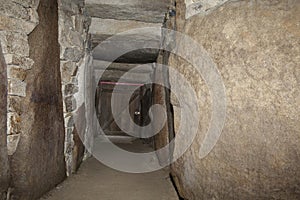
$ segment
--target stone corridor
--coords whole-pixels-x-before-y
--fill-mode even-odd
[[[152,200],[156,199],[167,200],[178,200],[178,197],[170,179],[169,173],[169,169],[163,169],[152,173],[134,174],[120,172],[112,169],[102,164],[94,158],[90,158],[84,162],[76,174],[68,179],[67,181],[58,186],[52,191],[44,196],[41,200],[62,200],[60,199],[69,200],[93,200],[98,199],[113,200],[117,199],[132,200]],[[138,141],[134,142],[124,142],[120,144],[125,149],[139,151],[151,150],[150,146]]]
[[[0,0],[0,200],[77,200],[95,199],[112,200],[171,200],[175,199],[194,200],[300,200],[300,0]]]

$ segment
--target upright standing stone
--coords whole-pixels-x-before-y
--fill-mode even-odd
[[[29,35],[30,58],[34,61],[32,68],[27,75],[25,80],[27,84],[26,92],[26,96],[22,102],[23,113],[21,115],[21,131],[19,144],[11,159],[11,171],[13,179],[13,188],[12,199],[32,200],[38,198],[64,180],[65,176],[64,147],[64,128],[63,109],[61,89],[60,60],[60,50],[58,40],[58,6],[56,0],[41,0],[38,8],[39,20],[39,24]]]
[[[1,44],[0,47],[0,200],[2,200],[6,199],[6,192],[8,188],[9,174],[8,172],[9,168],[8,162],[7,145],[6,139],[7,137],[7,77],[6,66],[2,51]]]

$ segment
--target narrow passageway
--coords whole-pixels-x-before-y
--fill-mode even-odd
[[[300,200],[300,56],[300,0],[0,0],[0,200],[215,200]]]
[[[96,200],[100,199],[109,200],[178,200],[177,194],[173,186],[169,176],[169,172],[168,168],[163,169],[155,172],[149,173],[135,174],[120,172],[110,168],[104,165],[95,158],[90,158],[83,163],[78,172],[68,179],[62,184],[45,196],[40,200]],[[138,152],[151,151],[152,149],[149,145],[143,144],[143,141],[135,140],[137,141],[117,144],[124,149]]]
[[[128,1],[124,7],[112,2],[85,0],[87,11],[91,18],[91,24],[88,30],[91,36],[90,41],[92,45],[92,64],[89,68],[87,79],[95,79],[96,84],[93,91],[93,83],[89,83],[87,87],[89,98],[86,102],[89,128],[89,133],[81,140],[90,139],[90,143],[85,141],[85,147],[93,156],[84,161],[77,172],[54,190],[42,198],[49,200],[94,200],[98,199],[109,200],[177,200],[178,196],[171,180],[168,165],[161,166],[161,160],[167,159],[169,155],[161,158],[155,152],[160,146],[160,139],[153,136],[158,133],[166,136],[169,132],[165,129],[154,132],[157,125],[154,120],[163,121],[161,116],[150,114],[149,109],[156,103],[163,105],[165,102],[164,97],[157,98],[155,93],[163,89],[152,84],[157,79],[162,79],[162,74],[156,71],[156,63],[159,56],[162,37],[161,28],[165,19],[165,15],[168,11],[171,1],[167,0],[150,2],[144,1],[139,2]],[[144,33],[140,30],[149,27],[155,27],[157,31]],[[116,152],[112,144],[123,150],[126,155],[121,152]],[[138,156],[133,159],[132,154],[142,155],[149,152],[150,156]],[[90,121],[94,113],[98,120],[94,123]],[[124,31],[133,31],[121,35],[113,36]],[[140,169],[144,170],[151,173],[140,173]],[[114,163],[108,167],[102,163]],[[97,159],[107,155],[106,160]],[[115,53],[123,50],[122,56]],[[135,10],[127,10],[131,7],[135,7]],[[148,125],[150,129],[142,131]],[[111,35],[116,38],[110,40]],[[100,129],[95,124],[99,123]],[[118,167],[122,171],[116,171]],[[125,173],[129,171],[134,173]],[[83,119],[79,117],[79,121]]]

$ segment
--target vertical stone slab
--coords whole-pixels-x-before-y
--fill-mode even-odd
[[[244,199],[283,199],[296,200],[300,199],[300,125],[299,121],[300,105],[300,78],[299,58],[300,52],[300,30],[299,26],[300,10],[300,1],[283,1],[261,0],[263,1],[231,1],[213,10],[205,15],[196,15],[185,22],[184,33],[190,36],[206,50],[215,63],[221,75],[226,88],[227,102],[226,121],[221,136],[213,150],[203,160],[199,156],[199,151],[210,124],[211,116],[211,99],[209,91],[204,81],[192,66],[177,56],[171,56],[169,65],[174,67],[182,74],[189,79],[197,94],[200,113],[198,114],[200,121],[198,133],[194,142],[191,147],[182,158],[172,165],[172,172],[176,177],[180,192],[184,199]],[[187,43],[179,42],[178,50],[193,56],[194,61],[200,58]],[[179,113],[175,109],[175,126],[180,126]],[[172,89],[179,85],[175,76],[171,79]],[[181,143],[177,143],[174,149],[180,147]]]
[[[58,6],[56,0],[41,0],[38,8],[39,22],[38,26],[30,33],[29,37],[30,57],[35,63],[29,71],[25,80],[27,82],[26,95],[22,104],[24,111],[21,116],[21,127],[22,131],[18,147],[11,159],[11,167],[14,189],[12,195],[13,199],[31,200],[38,198],[64,180],[65,176],[64,147],[64,131],[63,108],[61,90],[60,61],[60,51],[58,41]]]
[[[81,139],[77,130],[77,127],[75,127],[73,131],[73,137],[74,145],[72,153],[73,156],[72,157],[73,161],[72,159],[73,166],[72,164],[72,172],[75,173],[78,169],[79,168],[81,163],[82,163],[84,157],[84,153],[85,149],[82,142],[82,139]]]
[[[0,200],[2,200],[6,199],[6,192],[8,188],[9,184],[9,167],[8,163],[7,144],[7,70],[4,58],[2,52],[1,43],[0,45]]]
[[[163,127],[157,135],[155,135],[154,140],[155,149],[157,150],[162,148],[169,144],[169,140],[168,127],[168,123],[166,122]],[[163,106],[165,110],[167,110],[166,105],[165,89],[163,85],[154,84],[153,89],[154,95],[154,99],[153,97],[154,104],[159,104]],[[163,82],[164,79],[163,72],[162,68],[156,68],[155,71],[155,76],[154,78],[157,83]],[[168,151],[166,151],[162,153],[157,153],[157,154],[160,164],[164,165],[167,160],[168,160],[170,155]],[[153,117],[160,119],[156,121],[163,121],[165,117],[161,114],[157,114],[157,115]],[[155,122],[152,126],[156,126]]]

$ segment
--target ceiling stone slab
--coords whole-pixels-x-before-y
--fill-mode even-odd
[[[131,45],[129,44],[125,44],[121,42],[117,43],[116,42],[113,46],[111,45],[107,48],[94,48],[96,49],[93,54],[93,58],[98,60],[102,60],[110,62],[122,63],[143,64],[154,62],[156,61],[158,56],[159,50],[157,49],[141,49],[134,51],[132,51],[121,56],[116,59],[114,59],[114,54],[117,48],[120,46]]]
[[[112,71],[108,70],[109,71],[99,70],[94,70],[95,74],[96,80],[108,81],[113,82],[119,82],[138,83],[143,83],[150,82],[151,78],[151,74],[141,73],[133,73],[131,72],[127,73],[125,71],[120,71],[116,70]],[[121,77],[125,74],[126,73],[126,76],[125,77]]]
[[[162,23],[151,23],[141,22],[130,20],[124,20],[106,19],[102,19],[93,17],[91,21],[90,32],[91,34],[100,35],[114,35],[122,32],[127,31],[138,28],[152,27],[156,27],[158,28],[162,27]]]
[[[108,19],[131,20],[139,21],[150,22],[162,23],[164,19],[165,14],[168,10],[171,1],[169,0],[117,0],[113,1],[101,0],[86,0],[86,7],[88,12],[90,16],[100,18]]]
[[[144,8],[139,8],[138,12],[134,12],[138,9],[136,7],[128,6],[123,6],[123,7],[111,5],[87,5],[87,9],[88,13],[91,17],[95,17],[104,19],[106,18],[110,19],[125,20],[130,20],[147,22],[156,23],[162,23],[165,15],[161,10],[153,11],[148,11]],[[163,10],[167,11],[167,8]],[[119,14],[115,14],[115,12],[117,13]]]
[[[91,20],[91,25],[89,29],[93,51],[93,55],[94,59],[121,63],[148,63],[155,62],[158,56],[159,50],[161,43],[161,30],[165,16],[171,4],[171,0],[163,0],[159,1],[155,0],[86,0],[89,14],[93,16]],[[120,50],[129,50],[121,54],[119,58],[115,58],[116,52],[121,52]],[[156,28],[158,30],[147,32],[144,28]],[[106,41],[112,36],[114,36],[114,41]],[[129,49],[137,49],[131,51]],[[139,49],[134,48],[139,46]]]
[[[95,60],[94,59],[93,64],[94,69],[99,70],[112,70],[125,71],[129,71],[135,73],[152,73],[153,71],[153,65],[152,63],[140,65],[140,64],[121,63],[112,63],[105,61],[99,60]],[[107,67],[108,66],[110,67]]]
[[[99,60],[119,62],[124,63],[151,63],[156,61],[161,43],[161,29],[159,28],[153,32],[147,32],[142,30],[130,32],[132,34],[127,34],[117,35],[107,40],[101,42],[101,45],[99,45],[94,48],[93,55],[94,59]],[[115,55],[119,55],[121,56],[117,59]],[[130,51],[133,49],[134,51]]]

